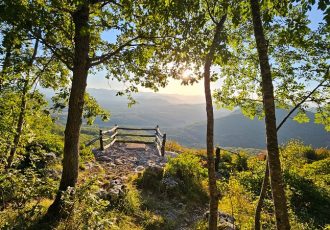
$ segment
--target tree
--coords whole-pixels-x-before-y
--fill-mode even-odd
[[[323,123],[327,129],[329,124],[326,118],[329,111],[328,106],[330,98],[328,92],[329,88],[327,82],[329,79],[327,74],[329,55],[328,49],[329,33],[326,24],[321,23],[319,28],[314,31],[308,26],[310,22],[307,17],[307,13],[310,9],[312,3],[306,3],[296,4],[293,6],[291,2],[275,2],[270,4],[262,3],[263,17],[266,35],[268,36],[268,52],[272,65],[272,72],[273,82],[275,89],[274,91],[277,108],[288,110],[288,116],[282,119],[287,120],[289,115],[295,115],[294,120],[301,122],[308,122],[309,118],[306,114],[308,110],[316,106],[317,108],[314,121],[318,123]],[[228,42],[231,47],[232,52],[229,57],[227,63],[221,70],[223,77],[223,83],[221,89],[216,91],[214,95],[217,105],[221,107],[234,108],[236,105],[240,107],[244,115],[254,118],[256,116],[261,119],[265,116],[262,106],[261,82],[257,73],[259,64],[251,37],[249,21],[241,24],[237,31],[232,30],[231,37],[228,38]],[[256,224],[260,215],[262,198],[260,198],[256,211]],[[265,194],[268,181],[264,181],[261,193],[261,197]],[[269,171],[265,171],[266,176]],[[254,227],[258,229],[258,225]],[[278,127],[279,129],[283,122]]]
[[[217,186],[217,181],[215,172],[214,151],[214,129],[213,106],[210,85],[211,81],[214,81],[214,75],[212,67],[214,64],[214,58],[218,53],[222,51],[222,47],[224,42],[224,25],[226,21],[228,5],[226,2],[208,1],[171,1],[170,20],[163,28],[170,29],[177,32],[173,35],[180,39],[175,39],[173,45],[167,48],[170,54],[167,57],[167,63],[171,63],[172,67],[172,73],[176,73],[171,77],[182,79],[182,84],[193,84],[204,77],[204,85],[206,106],[207,122],[206,140],[207,150],[207,161],[210,202],[209,203],[209,229],[217,229],[218,213],[218,203],[220,196]],[[182,71],[190,70],[193,73],[189,76],[182,77]],[[212,39],[208,34],[213,34]]]
[[[216,181],[217,181],[215,173],[214,147],[214,125],[213,108],[211,91],[210,84],[210,70],[214,56],[216,48],[219,44],[220,40],[220,35],[223,29],[224,25],[227,16],[225,12],[219,22],[213,21],[216,25],[214,35],[211,46],[205,60],[204,71],[204,85],[206,105],[207,121],[206,143],[207,149],[208,174],[209,180],[210,201],[210,205],[209,210],[210,210],[209,223],[209,229],[217,229],[218,207],[219,196]]]
[[[266,161],[266,166],[263,180],[258,202],[256,207],[255,214],[255,229],[261,229],[260,223],[261,209],[262,211],[263,202],[265,198],[267,189],[269,184],[269,163],[267,158]],[[317,90],[320,87],[324,84],[327,79],[329,75],[329,69],[328,69],[325,75],[325,76],[324,80],[320,83],[310,92],[293,108],[291,110],[283,119],[279,124],[276,129],[278,133],[280,129],[289,118],[302,104],[306,102],[306,100],[310,98]]]
[[[30,73],[30,69],[32,66],[37,54],[39,42],[38,38],[35,42],[32,55],[30,59],[31,60],[28,60],[27,66],[28,70],[27,70],[25,79],[23,85],[22,91],[20,108],[19,117],[17,123],[16,132],[14,136],[13,146],[10,149],[9,158],[8,156],[7,163],[7,168],[10,168],[14,158],[20,139],[23,129],[23,125],[25,117],[26,110],[27,104],[27,96],[29,84]]]
[[[101,64],[105,65],[112,77],[132,83],[129,90],[136,90],[135,84],[140,84],[155,89],[157,84],[164,85],[166,78],[157,62],[150,63],[156,57],[149,55],[154,53],[155,40],[164,38],[153,30],[149,30],[146,26],[150,19],[146,15],[146,10],[133,2],[99,1],[84,1],[68,3],[55,1],[45,2],[32,2],[28,5],[18,5],[25,8],[24,12],[25,20],[36,17],[41,20],[27,21],[35,26],[26,29],[32,37],[39,40],[43,45],[43,50],[55,56],[56,60],[65,64],[67,69],[72,71],[72,75],[68,114],[65,133],[63,168],[59,189],[54,202],[49,208],[48,215],[62,216],[66,214],[64,204],[61,198],[62,192],[76,185],[78,174],[79,150],[79,136],[85,99],[85,95],[88,73]],[[109,42],[101,39],[101,33],[107,30],[119,33],[116,43]],[[40,28],[41,33],[36,32],[35,27]],[[122,68],[122,64],[127,64],[126,68]],[[12,7],[10,0],[7,6]],[[158,24],[156,19],[154,25]],[[120,20],[125,17],[125,21]]]
[[[262,86],[263,102],[265,114],[266,134],[267,140],[268,162],[271,186],[275,209],[276,219],[276,224],[278,229],[290,229],[287,207],[281,168],[279,154],[276,125],[275,106],[272,77],[269,62],[267,43],[264,34],[259,3],[258,0],[251,0],[250,2],[255,38],[258,52],[262,81]]]
[[[31,16],[30,23],[24,17],[26,13],[25,7],[11,2],[2,2],[0,5],[0,20],[2,24],[1,32],[3,36],[2,45],[1,47],[4,51],[1,73],[1,94],[8,100],[15,100],[19,94],[18,111],[10,114],[6,109],[10,108],[3,108],[3,115],[7,115],[11,116],[13,121],[10,125],[16,128],[9,131],[8,139],[9,139],[6,152],[9,150],[9,155],[7,159],[7,168],[11,167],[16,152],[21,142],[25,124],[27,120],[26,118],[33,114],[37,114],[42,107],[43,101],[40,97],[40,93],[35,89],[38,84],[44,87],[56,89],[66,84],[67,72],[63,70],[63,66],[54,60],[53,56],[48,56],[41,50],[39,38],[33,39],[28,31],[32,29],[36,31],[36,33],[40,33],[40,29],[33,23],[35,18]],[[13,94],[16,96],[10,99],[8,96]],[[16,13],[23,16],[18,18]],[[39,100],[40,106],[36,105]]]

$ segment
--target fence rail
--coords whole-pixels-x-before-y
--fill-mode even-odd
[[[99,150],[103,150],[112,146],[115,142],[128,143],[136,143],[151,144],[155,144],[160,155],[163,156],[165,155],[166,135],[161,133],[158,125],[154,128],[141,128],[121,127],[116,125],[109,130],[99,130],[99,136],[89,141],[85,146],[89,146],[93,144],[99,140]],[[120,130],[125,131],[137,131],[144,132],[143,134],[135,133],[121,133]],[[137,138],[154,138],[154,141],[144,141]],[[105,145],[103,143],[108,140],[112,140],[109,144]],[[154,133],[150,134],[146,134],[145,132],[149,132],[154,130]],[[130,137],[132,139],[126,139]],[[118,139],[123,138],[125,139]]]

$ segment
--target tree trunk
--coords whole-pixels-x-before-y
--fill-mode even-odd
[[[17,123],[17,127],[16,128],[12,148],[11,146],[9,156],[7,159],[7,163],[6,167],[7,169],[11,167],[17,148],[19,144],[22,132],[25,119],[26,110],[27,102],[26,98],[27,96],[29,80],[27,75],[27,79],[24,80],[24,86],[23,86],[21,102],[19,116]]]
[[[69,101],[69,105],[67,121],[65,131],[64,153],[62,177],[60,183],[59,190],[53,203],[49,208],[47,214],[53,216],[62,217],[67,214],[63,210],[72,207],[64,207],[61,197],[62,193],[68,189],[68,187],[75,187],[78,175],[79,141],[79,135],[82,121],[82,117],[84,102],[84,96],[87,84],[87,80],[89,65],[89,58],[88,56],[90,44],[90,35],[88,31],[89,13],[89,7],[87,2],[83,5],[79,6],[73,15],[73,21],[75,25],[75,34],[74,41],[75,45],[74,50],[74,59],[73,74],[71,90]]]
[[[210,70],[214,56],[215,50],[219,43],[220,39],[220,35],[223,28],[224,23],[226,19],[226,15],[221,18],[221,22],[217,23],[215,33],[209,52],[206,57],[204,68],[204,84],[206,105],[207,121],[207,134],[206,138],[207,150],[207,155],[209,186],[210,199],[209,208],[209,230],[216,230],[217,228],[218,208],[219,194],[216,183],[215,169],[214,152],[214,125],[213,108],[211,91],[210,86]]]
[[[10,149],[9,157],[7,159],[7,163],[6,167],[7,169],[11,167],[16,151],[20,141],[23,129],[23,126],[25,121],[25,117],[27,104],[27,94],[29,90],[29,86],[30,70],[36,57],[38,49],[39,41],[40,40],[36,39],[32,56],[27,64],[27,68],[28,68],[26,77],[24,81],[24,86],[23,84],[21,103],[20,107],[19,118],[17,123],[16,132],[14,138],[13,145]],[[3,68],[7,68],[9,60],[9,56],[7,61],[6,59]],[[6,57],[7,59],[7,54]]]
[[[7,48],[6,46],[6,52],[3,63],[1,72],[0,77],[0,92],[3,88],[5,75],[6,73],[6,71],[10,64],[10,60],[12,49],[12,44],[9,44]]]
[[[264,199],[265,199],[266,194],[269,183],[269,173],[268,156],[266,160],[266,165],[265,172],[261,189],[258,202],[256,207],[255,214],[255,230],[260,230],[261,228],[260,221],[261,217],[261,213]]]
[[[281,169],[277,136],[276,123],[275,109],[274,96],[271,72],[268,58],[267,43],[264,34],[261,18],[260,8],[258,0],[250,0],[251,9],[255,36],[259,58],[261,72],[262,82],[263,104],[264,105],[265,117],[266,133],[269,168],[270,182],[275,209],[276,221],[277,229],[290,229],[288,214]]]
[[[269,175],[268,156],[266,162],[266,167],[264,175],[262,187],[260,193],[259,199],[256,207],[255,216],[255,230],[260,230],[261,228],[260,223],[260,219],[263,203],[269,183]],[[293,108],[290,111],[283,119],[279,124],[277,127],[277,133],[279,130],[291,115],[295,111],[309,98],[311,97],[311,95],[315,93],[319,87],[321,87],[326,80],[329,73],[329,68],[328,68],[324,76],[324,80],[322,81],[309,93]]]

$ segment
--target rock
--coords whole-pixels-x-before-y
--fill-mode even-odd
[[[93,149],[92,151],[95,157],[101,156],[103,153],[104,152],[97,149]]]
[[[220,230],[234,230],[235,228],[234,224],[233,226],[235,220],[232,216],[226,213],[219,211],[218,212],[219,223],[218,228]],[[209,211],[208,211],[203,214],[204,219],[208,219],[209,217]]]
[[[219,210],[218,214],[221,222],[222,219],[224,222],[228,222],[232,224],[235,222],[235,218],[232,216],[226,213],[224,213],[220,211]]]
[[[59,179],[60,177],[61,172],[54,169],[48,169],[47,172],[47,174],[50,178],[55,179]]]
[[[139,159],[138,164],[143,165],[145,165],[147,162],[147,160],[143,158],[141,159]]]
[[[123,163],[124,162],[120,159],[115,159],[114,162],[116,165],[122,165]]]
[[[116,180],[113,180],[109,183],[113,186],[122,184],[120,179],[115,179]]]
[[[56,161],[57,158],[55,153],[51,152],[50,153],[46,153],[45,156],[46,163],[47,162],[52,162]]]
[[[100,156],[98,158],[99,161],[107,161],[105,162],[110,161],[111,161],[113,160],[109,157],[104,155]]]
[[[137,172],[142,172],[145,168],[142,166],[140,165],[136,167],[135,170]]]
[[[112,168],[116,167],[116,163],[115,165],[113,162],[109,162],[106,164],[108,167],[112,167]]]
[[[108,197],[108,193],[105,189],[101,188],[96,194],[99,198],[103,199],[107,199]]]
[[[85,165],[85,169],[88,170],[92,169],[94,166],[95,165],[91,162],[86,162]]]
[[[115,188],[113,188],[109,190],[109,195],[112,200],[115,200],[119,198],[120,194],[120,190]]]
[[[170,189],[174,188],[178,186],[178,183],[174,178],[170,177],[164,177],[161,182],[165,187],[166,189]]]

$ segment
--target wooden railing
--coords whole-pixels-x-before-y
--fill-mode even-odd
[[[95,138],[88,142],[85,146],[89,146],[93,144],[98,140],[100,145],[99,149],[102,150],[106,149],[112,146],[115,142],[132,143],[155,144],[157,148],[160,155],[163,156],[165,155],[166,136],[165,132],[163,135],[161,132],[158,125],[154,128],[136,128],[122,127],[115,125],[112,129],[104,131],[102,130],[99,131],[99,136]],[[153,138],[153,140],[151,141],[142,140],[146,138]],[[106,145],[104,143],[108,141],[111,141]],[[126,133],[119,132],[121,131],[126,131]]]

